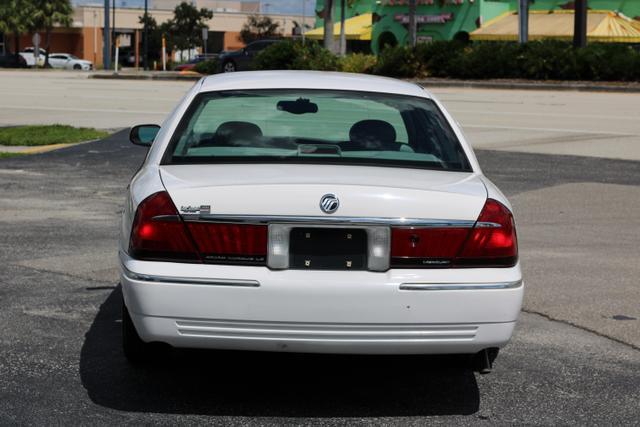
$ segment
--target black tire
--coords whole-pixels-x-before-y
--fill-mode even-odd
[[[141,339],[136,330],[127,308],[123,300],[122,305],[122,343],[124,354],[128,361],[134,364],[140,364],[151,361],[153,355],[151,344],[145,342]]]
[[[226,61],[223,65],[223,72],[225,73],[230,72],[234,72],[238,70],[234,61],[228,60],[230,61]]]
[[[81,65],[77,64],[76,63],[73,67],[74,70],[80,70],[82,68]]]

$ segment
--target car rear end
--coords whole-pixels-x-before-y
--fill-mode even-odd
[[[178,347],[333,353],[400,354],[475,353],[504,346],[511,336],[520,308],[523,290],[513,215],[503,195],[478,171],[472,154],[439,105],[425,95],[423,100],[336,91],[326,94],[280,90],[269,93],[246,92],[213,96],[211,108],[196,96],[170,136],[158,164],[146,164],[134,179],[124,216],[120,255],[125,305],[142,342],[163,342]],[[257,136],[252,125],[228,125],[224,110],[232,117],[245,104],[259,110],[242,116],[262,131]],[[430,113],[429,125],[439,129],[410,130],[411,123]],[[319,120],[306,120],[299,129],[295,124],[306,115]],[[259,111],[262,103],[276,112]],[[434,148],[433,143],[455,145]],[[335,134],[322,129],[335,126]]]

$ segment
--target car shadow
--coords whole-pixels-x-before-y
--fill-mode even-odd
[[[80,369],[81,380],[92,401],[103,406],[123,411],[232,416],[333,417],[410,416],[472,414],[479,409],[479,392],[474,374],[449,357],[401,356],[361,356],[191,350],[175,350],[158,362],[145,367],[133,367],[127,363],[121,350],[121,315],[120,311],[121,291],[119,286],[105,300],[87,333],[81,350]]]

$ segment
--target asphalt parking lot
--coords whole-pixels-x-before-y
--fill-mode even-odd
[[[638,137],[618,135],[603,121],[603,141],[589,141],[596,133],[580,134],[587,146],[594,147],[589,157],[558,155],[555,151],[573,151],[555,136],[541,144],[539,132],[523,129],[504,130],[524,142],[518,150],[489,145],[490,133],[486,128],[469,128],[482,149],[476,151],[484,171],[511,199],[516,214],[526,288],[524,310],[512,342],[500,354],[493,373],[483,377],[457,367],[447,359],[428,357],[359,357],[192,351],[177,352],[160,364],[136,370],[126,363],[120,348],[120,293],[117,274],[116,241],[124,188],[144,157],[145,149],[128,144],[123,130],[102,141],[79,145],[48,153],[0,160],[0,378],[0,424],[300,424],[457,424],[516,424],[637,425],[640,418],[640,262],[640,214],[640,161],[596,157],[605,144],[634,144],[635,150],[611,157],[634,157],[638,151]],[[477,92],[442,92],[454,109],[473,100]],[[495,91],[496,111],[508,112],[509,92]],[[598,125],[585,114],[562,131],[590,122],[591,132],[598,132]],[[457,112],[463,122],[471,125],[481,114]],[[550,98],[534,92],[528,106],[548,102]],[[503,122],[502,127],[531,128],[530,123]],[[618,132],[633,135],[635,128],[627,122]],[[9,124],[6,111],[0,111],[0,124]],[[497,139],[506,141],[510,134],[497,134]],[[551,124],[546,129],[557,129],[563,124]]]

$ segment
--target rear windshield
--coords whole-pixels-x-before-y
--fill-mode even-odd
[[[220,163],[300,163],[395,166],[471,172],[469,163],[456,136],[435,103],[425,98],[352,91],[289,90],[253,90],[204,93],[197,96],[181,121],[163,158],[163,164]]]

